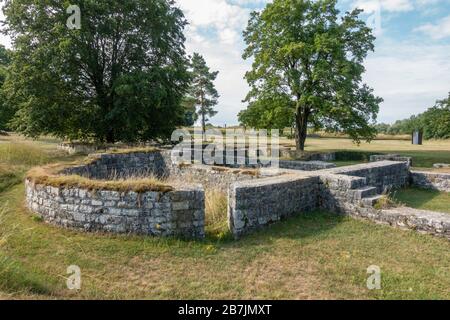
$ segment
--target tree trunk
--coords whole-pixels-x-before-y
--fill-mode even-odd
[[[308,109],[303,110],[305,111],[298,110],[296,117],[296,145],[297,151],[304,151],[305,149],[305,144],[307,136],[307,130],[309,113]]]
[[[202,142],[205,142],[206,138],[205,136],[206,134],[206,119],[204,103],[204,94],[203,89],[202,87],[201,94],[201,108],[202,124]]]
[[[203,142],[206,141],[206,125],[205,114],[203,111],[202,116],[202,140]]]
[[[106,138],[106,142],[109,144],[114,144],[116,141],[114,132],[112,128],[108,129],[108,130]]]

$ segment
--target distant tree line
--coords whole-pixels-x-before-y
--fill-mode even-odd
[[[413,131],[418,130],[423,131],[424,137],[426,139],[450,139],[450,92],[449,97],[445,99],[437,101],[435,105],[422,114],[415,115],[407,119],[396,121],[393,125],[384,123],[376,125],[377,131],[382,134],[393,135],[411,134]]]

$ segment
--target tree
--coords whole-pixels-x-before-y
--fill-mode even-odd
[[[357,142],[364,138],[369,141],[376,135],[375,122],[382,99],[374,96],[372,89],[362,83],[362,75],[365,70],[363,62],[369,52],[374,49],[372,32],[359,17],[361,10],[355,10],[340,17],[340,13],[336,8],[336,0],[275,0],[260,13],[253,11],[244,35],[247,47],[243,55],[244,59],[254,58],[253,69],[245,75],[251,89],[245,100],[249,104],[248,109],[240,113],[240,121],[246,124],[249,118],[254,122],[263,124],[266,113],[254,112],[253,108],[258,108],[262,105],[270,105],[270,100],[286,101],[286,109],[291,110],[292,120],[296,127],[296,141],[297,149],[304,150],[308,126],[329,131],[346,133]],[[279,104],[273,104],[273,109],[280,109]]]
[[[424,114],[420,115],[422,128],[424,131],[424,135],[425,139],[450,139],[450,92],[448,98],[441,100],[437,101],[435,106],[427,110]]]
[[[189,93],[190,98],[195,100],[195,105],[198,106],[197,115],[201,119],[202,127],[202,132],[205,133],[208,119],[214,116],[218,113],[212,108],[219,103],[218,102],[219,95],[215,87],[214,82],[218,75],[219,71],[211,72],[204,59],[199,53],[194,53],[191,62],[191,73],[192,81]]]
[[[198,116],[196,112],[196,99],[188,96],[183,99],[182,104],[185,110],[185,117],[184,126],[189,127],[190,127],[194,126],[196,121],[198,120]]]
[[[8,99],[18,110],[13,121],[14,128],[28,136],[35,137],[46,133],[69,139],[92,140],[113,143],[117,141],[129,142],[169,137],[176,126],[184,123],[185,110],[180,104],[189,84],[188,63],[185,53],[183,32],[186,22],[182,12],[176,6],[174,0],[77,0],[81,15],[81,28],[72,30],[65,24],[70,15],[66,13],[69,1],[6,0],[4,8],[8,32],[13,40],[15,52],[11,68],[11,75],[6,86]]]
[[[4,84],[8,75],[8,67],[10,63],[10,57],[11,53],[2,45],[0,45],[0,131],[4,131],[8,129],[8,125],[14,114],[14,110],[6,101],[4,93]]]

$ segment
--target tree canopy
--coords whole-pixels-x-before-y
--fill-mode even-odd
[[[345,132],[356,141],[372,139],[376,133],[374,126],[382,99],[374,96],[372,89],[362,82],[362,75],[365,71],[363,63],[369,52],[374,50],[372,30],[359,17],[361,9],[346,13],[341,17],[336,7],[336,0],[275,0],[261,12],[253,12],[244,35],[247,46],[243,58],[254,60],[252,70],[245,75],[251,89],[245,100],[248,104],[248,108],[240,113],[239,118],[242,123],[254,127],[283,127],[295,123],[297,148],[304,151],[308,126],[329,131]]]
[[[186,22],[182,12],[176,6],[174,0],[83,0],[77,1],[81,14],[81,29],[69,29],[66,24],[69,15],[66,11],[69,1],[6,0],[4,7],[8,33],[12,36],[14,47],[11,69],[5,88],[9,102],[18,108],[13,121],[14,129],[31,137],[48,134],[70,139],[94,140],[104,142],[147,140],[153,138],[170,136],[174,128],[185,122],[185,112],[181,103],[189,82],[183,32]]]

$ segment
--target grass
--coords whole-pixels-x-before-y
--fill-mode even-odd
[[[450,193],[446,193],[437,191],[430,190],[426,190],[415,188],[408,188],[397,191],[393,196],[396,202],[398,202],[410,207],[418,209],[428,210],[447,213],[450,213]]]
[[[124,192],[131,191],[141,193],[150,191],[165,192],[170,192],[174,188],[159,179],[154,177],[121,179],[105,181],[103,180],[95,180],[75,175],[57,175],[52,167],[38,167],[32,169],[27,173],[27,177],[32,183],[50,186],[58,188],[63,187],[76,187],[91,190],[103,190]]]
[[[13,165],[20,165],[31,166],[44,164],[49,162],[50,158],[48,154],[43,151],[37,146],[30,143],[4,143],[0,145],[0,163],[4,164]]]
[[[224,236],[229,236],[229,232],[227,218],[228,197],[226,193],[219,190],[215,190],[207,189],[205,193],[205,215],[206,233],[212,237],[216,237],[220,239],[226,237]]]
[[[224,194],[211,192],[208,196],[208,235],[206,241],[187,241],[123,235],[93,234],[78,232],[50,226],[35,218],[24,208],[24,185],[14,184],[0,192],[0,204],[3,209],[0,220],[0,238],[4,240],[0,249],[0,297],[31,299],[407,299],[450,299],[450,243],[445,240],[408,231],[396,230],[388,227],[322,212],[299,216],[272,226],[237,242],[220,235],[226,222]],[[66,289],[66,270],[69,265],[78,265],[82,272],[82,290],[76,292]],[[366,288],[367,268],[372,265],[380,265],[382,273],[382,291],[371,291]],[[50,162],[58,162],[66,158],[52,155],[51,140],[32,143],[49,153]],[[18,168],[8,163],[2,163],[6,170],[12,170],[20,176]],[[20,170],[29,169],[28,165],[23,165]]]
[[[5,191],[18,184],[22,182],[23,173],[18,170],[16,170],[9,166],[4,165],[0,165],[0,193]]]
[[[331,152],[338,151],[340,152],[347,151],[355,153],[369,154],[392,153],[413,157],[414,167],[419,168],[432,168],[434,163],[450,163],[450,140],[440,140],[424,141],[424,145],[420,146],[412,145],[410,141],[402,140],[375,140],[370,143],[362,143],[358,145],[354,143],[349,139],[341,138],[309,138],[306,142],[306,150],[310,152]],[[293,140],[281,139],[280,143],[284,145],[289,145],[294,146],[295,144]],[[360,159],[341,159],[341,161],[352,161],[363,162],[366,160]]]
[[[19,224],[21,229],[11,235],[4,250],[9,259],[20,262],[16,267],[15,276],[26,274],[33,282],[10,282],[15,286],[2,289],[12,297],[31,298],[158,299],[259,299],[425,299],[450,299],[450,244],[444,240],[409,232],[398,231],[391,228],[320,212],[295,218],[273,226],[238,242],[210,237],[205,242],[188,242],[179,240],[142,237],[87,234],[65,230],[34,221],[27,211],[23,209],[23,186],[18,186],[0,198],[11,199],[6,225]],[[65,289],[65,270],[72,263],[81,267],[83,279],[83,288],[79,293]],[[374,264],[382,268],[382,291],[369,291],[366,287],[366,268]],[[45,292],[38,291],[44,283]]]

